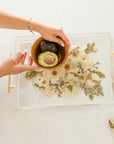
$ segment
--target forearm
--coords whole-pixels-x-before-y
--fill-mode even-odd
[[[62,46],[64,46],[64,43],[65,41],[68,46],[69,47],[70,47],[70,43],[67,37],[64,32],[62,27],[58,26],[55,26],[42,23],[39,22],[34,20],[30,20],[26,18],[20,17],[10,13],[8,13],[4,11],[0,10],[0,28],[12,29],[21,30],[27,30],[39,32],[43,37],[45,39],[49,41],[52,41],[57,43],[61,45]]]
[[[29,20],[25,18],[14,15],[15,14],[8,13],[4,11],[0,10],[0,28],[12,29],[21,30],[28,30],[28,24]],[[41,30],[41,24],[37,22],[33,21],[31,21],[31,27],[33,31],[39,31],[40,28]]]

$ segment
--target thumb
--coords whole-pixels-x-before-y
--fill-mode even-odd
[[[37,66],[25,65],[24,67],[24,71],[29,71],[41,69],[39,66]]]

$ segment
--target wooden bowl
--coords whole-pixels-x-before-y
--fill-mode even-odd
[[[40,44],[42,40],[45,40],[43,39],[45,38],[41,37],[37,39],[33,44],[31,51],[31,55],[33,59],[33,60],[37,66],[38,65],[40,68],[46,69],[50,70],[48,69],[54,69],[58,68],[64,64],[67,59],[69,51],[69,49],[67,45],[65,44],[64,43],[64,47],[63,47],[59,45],[59,49],[58,56],[59,61],[57,65],[54,67],[49,68],[40,66],[38,63],[38,56],[41,52],[40,48],[39,47]]]

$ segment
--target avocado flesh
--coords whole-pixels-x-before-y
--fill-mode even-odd
[[[47,68],[55,67],[58,64],[58,56],[54,53],[49,51],[42,52],[41,54],[38,55],[38,64],[43,67],[47,67]],[[47,58],[47,59],[46,58]],[[53,59],[52,59],[53,58]],[[51,60],[50,59],[51,59]],[[47,60],[47,61],[46,61]]]

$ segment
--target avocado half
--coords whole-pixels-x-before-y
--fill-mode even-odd
[[[54,67],[58,64],[58,57],[55,53],[48,51],[47,51],[40,53],[38,56],[38,63],[40,66],[49,68]]]
[[[48,51],[52,52],[57,54],[59,50],[59,45],[57,43],[48,41],[46,40],[42,40],[40,44],[40,46],[41,52]]]

